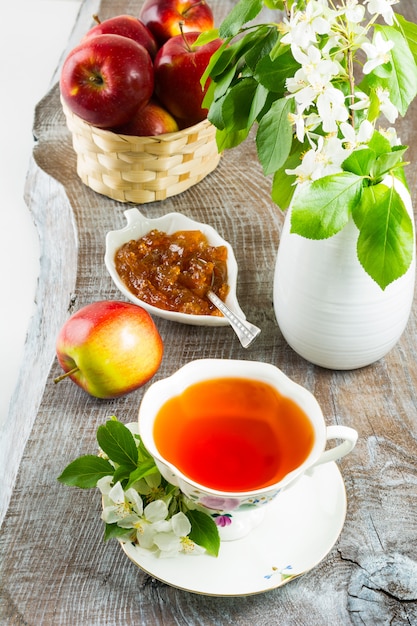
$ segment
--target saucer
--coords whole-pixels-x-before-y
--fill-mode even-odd
[[[269,504],[264,520],[243,539],[221,542],[218,558],[204,554],[196,556],[181,554],[172,558],[160,558],[146,553],[131,543],[121,544],[125,553],[134,563],[151,576],[171,586],[194,593],[216,596],[237,596],[261,593],[281,586],[313,568],[329,553],[340,535],[346,517],[346,495],[344,483],[337,465],[333,462],[318,466],[308,474],[304,475]]]

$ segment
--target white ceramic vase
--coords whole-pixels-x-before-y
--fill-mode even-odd
[[[312,363],[331,369],[349,370],[372,364],[390,351],[400,338],[406,326],[410,313],[414,294],[415,276],[415,248],[412,264],[404,275],[382,290],[364,270],[357,259],[356,248],[358,231],[352,219],[340,233],[326,240],[309,240],[290,232],[291,206],[286,215],[279,245],[275,269],[273,294],[276,319],[284,338],[297,353]],[[402,183],[395,181],[395,186],[414,222],[411,196]],[[392,177],[386,180],[387,185],[392,184]]]

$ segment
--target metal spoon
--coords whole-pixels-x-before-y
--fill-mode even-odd
[[[221,299],[212,291],[208,291],[207,296],[210,301],[219,309],[228,321],[239,339],[241,345],[245,348],[249,347],[260,333],[261,329],[246,320],[239,317],[229,309]]]

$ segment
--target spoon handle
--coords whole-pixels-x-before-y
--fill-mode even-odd
[[[225,304],[213,291],[208,291],[207,296],[209,299],[223,314],[226,317],[237,336],[242,346],[248,348],[260,333],[261,329],[246,320],[239,317],[228,308]]]

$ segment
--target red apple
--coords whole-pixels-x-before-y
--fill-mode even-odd
[[[179,24],[182,23],[183,32],[201,32],[211,30],[214,26],[214,20],[212,11],[205,0],[145,0],[139,15],[140,19],[154,35],[160,46],[171,37],[175,36],[181,33]]]
[[[155,94],[161,102],[174,117],[180,121],[180,126],[190,126],[206,118],[208,110],[202,108],[202,102],[209,84],[208,80],[203,90],[200,81],[212,55],[224,43],[218,38],[198,47],[193,45],[200,33],[194,32],[175,36],[170,39],[160,48],[154,62]]]
[[[152,95],[154,83],[152,60],[144,47],[129,38],[113,34],[103,34],[88,39],[73,49],[66,58],[61,71],[60,86],[62,96],[70,110],[87,122],[97,127],[106,128],[117,126],[128,121],[135,111],[146,105]]]
[[[88,31],[81,41],[83,42],[87,39],[102,34],[117,34],[132,39],[143,46],[149,53],[152,59],[156,56],[158,46],[154,37],[150,30],[135,16],[123,14],[108,19],[101,22],[96,14],[93,16],[97,24]]]
[[[138,136],[154,136],[178,131],[179,127],[176,121],[169,112],[154,101],[151,100],[146,106],[142,108],[133,116],[129,122],[113,130],[119,134]]]
[[[109,300],[92,303],[80,309],[65,322],[58,335],[56,345],[57,359],[66,373],[55,379],[55,383],[68,377],[92,396],[107,399],[122,396],[140,387],[153,377],[160,365],[163,354],[163,343],[158,331],[149,313],[141,307],[130,303]]]

